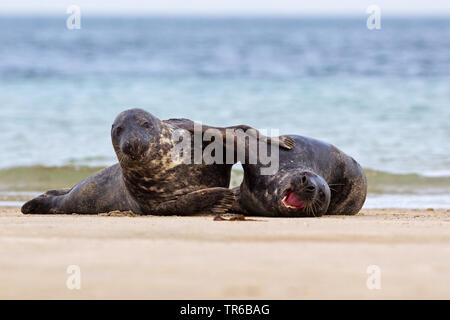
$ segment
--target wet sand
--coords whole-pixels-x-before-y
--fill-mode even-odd
[[[257,221],[213,221],[213,217],[153,217],[59,215],[55,216],[23,216],[17,208],[0,208],[0,298],[52,299],[111,298],[140,299],[362,299],[408,299],[425,298],[450,299],[450,210],[365,210],[356,217],[334,216],[303,219],[253,218]],[[68,265],[78,265],[81,269],[81,290],[69,290],[65,284],[69,276],[66,272]],[[368,290],[366,283],[368,278],[367,267],[376,264],[381,270],[381,289]]]

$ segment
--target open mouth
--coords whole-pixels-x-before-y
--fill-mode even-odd
[[[304,201],[303,203],[292,190],[288,190],[282,200],[283,205],[288,208],[293,209],[300,209],[305,207]]]

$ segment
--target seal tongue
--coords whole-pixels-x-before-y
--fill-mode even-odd
[[[284,201],[284,204],[287,206],[298,208],[302,208],[305,206],[304,204],[297,196],[293,191],[290,191],[287,195]]]

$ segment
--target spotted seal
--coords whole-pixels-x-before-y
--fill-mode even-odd
[[[111,133],[112,143],[119,162],[89,177],[70,189],[52,190],[24,204],[21,210],[24,214],[66,214],[70,213],[93,214],[114,211],[131,211],[136,214],[171,215],[191,215],[207,212],[219,214],[232,206],[234,199],[234,191],[229,188],[232,164],[186,164],[172,154],[175,143],[173,136],[174,130],[181,130],[190,135],[194,135],[194,122],[187,119],[178,119],[160,120],[151,114],[141,109],[130,109],[119,114],[112,125]],[[202,133],[209,128],[214,128],[223,134],[227,128],[251,128],[247,126],[239,126],[220,128],[216,127],[202,126]],[[288,138],[280,141],[280,146],[288,148],[292,140]]]
[[[242,184],[237,189],[237,199],[232,211],[249,215],[292,217],[303,216],[321,216],[325,214],[332,214],[353,215],[359,212],[366,198],[367,188],[366,178],[362,167],[351,157],[332,145],[311,138],[295,135],[289,135],[295,142],[295,147],[291,150],[280,149],[279,158],[279,171],[272,175],[260,175],[261,164],[244,164],[244,178]]]

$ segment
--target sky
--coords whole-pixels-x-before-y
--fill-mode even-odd
[[[404,16],[431,15],[450,15],[450,0],[321,0],[188,0],[151,0],[147,1],[141,0],[0,0],[0,15],[52,15],[65,14],[67,8],[71,5],[78,5],[84,14],[101,15],[300,15],[355,15],[366,14],[367,7],[371,5],[378,5],[383,15]]]

